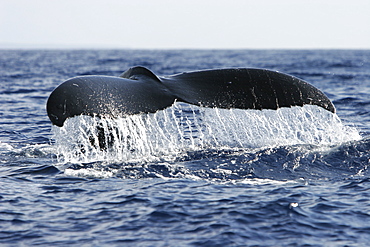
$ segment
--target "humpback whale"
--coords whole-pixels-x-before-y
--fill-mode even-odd
[[[335,107],[325,94],[310,84],[298,78],[282,73],[265,69],[245,68],[218,69],[188,72],[167,76],[157,76],[147,68],[138,66],[129,69],[118,77],[97,75],[76,77],[69,79],[57,87],[49,96],[46,107],[48,116],[54,125],[62,127],[66,119],[79,115],[120,117],[120,116],[144,113],[153,113],[171,106],[175,101],[179,101],[199,106],[206,107],[250,109],[260,110],[265,109],[277,109],[281,107],[302,106],[307,104],[319,106],[335,114]]]

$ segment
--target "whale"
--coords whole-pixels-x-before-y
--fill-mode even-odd
[[[283,73],[266,69],[250,68],[229,68],[194,71],[166,76],[158,76],[145,67],[137,66],[129,69],[118,76],[87,75],[75,77],[67,80],[54,89],[47,100],[46,108],[48,116],[53,125],[61,127],[67,119],[80,115],[112,117],[114,118],[137,114],[154,113],[169,107],[178,101],[202,107],[232,109],[230,108],[259,110],[268,109],[275,110],[284,107],[311,105],[317,105],[335,114],[335,107],[328,97],[320,90],[302,79]]]

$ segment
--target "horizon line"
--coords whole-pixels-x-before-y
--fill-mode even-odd
[[[93,46],[89,45],[85,46],[76,45],[60,45],[62,46],[54,45],[6,45],[0,44],[0,50],[370,50],[370,47],[366,48],[367,47],[232,47],[234,48],[228,47],[166,47],[130,47],[108,46]]]

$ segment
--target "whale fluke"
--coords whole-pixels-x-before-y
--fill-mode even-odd
[[[52,124],[62,127],[66,119],[77,115],[106,116],[116,117],[142,113],[150,113],[170,107],[176,100],[204,107],[235,108],[244,109],[277,109],[281,107],[302,106],[307,104],[319,106],[335,114],[335,108],[331,101],[321,91],[305,81],[289,75],[264,69],[241,68],[237,69],[219,69],[189,72],[175,75],[159,77],[145,67],[132,67],[118,77],[108,76],[82,76],[69,79],[56,88],[51,94],[47,102],[47,112]]]

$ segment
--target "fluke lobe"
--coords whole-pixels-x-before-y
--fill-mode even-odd
[[[118,77],[108,76],[81,76],[69,79],[56,88],[49,97],[47,103],[47,112],[52,124],[62,127],[66,119],[79,115],[120,117],[120,116],[144,113],[152,113],[170,107],[176,100],[204,107],[251,109],[277,109],[281,107],[302,106],[306,104],[316,105],[334,113],[335,107],[325,94],[305,81],[289,75],[264,69],[245,68],[231,69],[219,69],[189,72],[168,76],[159,77],[145,67],[132,67]]]

